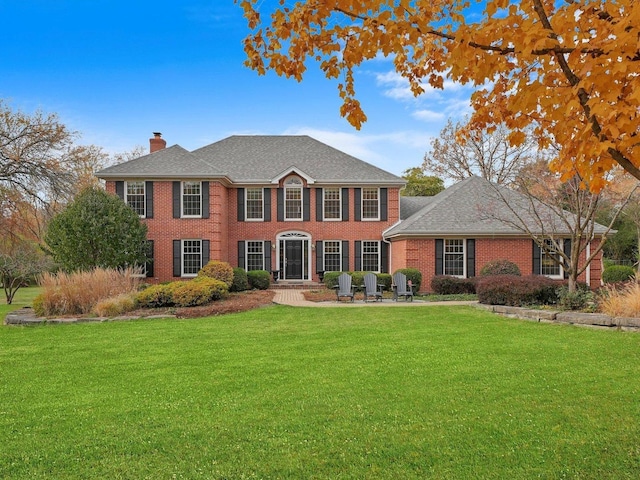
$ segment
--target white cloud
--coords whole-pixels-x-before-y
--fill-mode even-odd
[[[422,110],[417,110],[412,113],[412,117],[418,120],[428,122],[437,121],[441,121],[446,118],[445,112],[438,112],[430,110],[424,109],[420,109]]]

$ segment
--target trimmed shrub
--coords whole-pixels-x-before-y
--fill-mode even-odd
[[[460,278],[451,276],[440,275],[432,277],[431,288],[434,293],[442,295],[463,294],[472,294],[476,293],[476,281],[472,278]]]
[[[227,297],[229,292],[229,288],[226,283],[218,280],[204,277],[205,278],[197,278],[192,281],[206,285],[210,291],[210,296],[209,301],[214,301],[223,299]]]
[[[568,287],[564,285],[557,289],[558,301],[558,306],[565,310],[585,310],[594,300],[594,294],[587,288],[581,288],[580,286],[573,292],[569,292]]]
[[[232,284],[229,289],[230,292],[240,292],[245,291],[249,289],[249,284],[248,280],[247,273],[243,268],[237,267],[232,269],[234,275]]]
[[[184,281],[174,282],[172,289],[172,300],[175,305],[179,307],[187,307],[200,306],[208,303],[213,300],[217,300],[225,296],[228,291],[226,283],[212,278],[203,277],[188,281]]]
[[[519,306],[541,304],[555,304],[558,298],[557,294],[558,282],[543,276],[533,275],[524,277],[513,275],[497,275],[493,276],[482,277],[478,280],[476,288],[479,302],[484,304],[497,305]]]
[[[480,271],[480,276],[501,275],[513,275],[520,276],[521,274],[519,267],[514,263],[508,260],[504,259],[500,259],[496,260],[493,260],[489,262],[482,267]]]
[[[209,277],[224,282],[229,288],[233,283],[234,277],[234,273],[233,269],[229,263],[215,260],[211,260],[205,266],[201,268],[197,275],[200,277]]]
[[[421,292],[422,277],[422,273],[417,269],[413,268],[404,268],[402,269],[398,269],[394,274],[398,272],[402,273],[407,276],[407,280],[412,282],[414,292]]]
[[[271,281],[271,277],[270,273],[264,270],[254,270],[247,272],[248,281],[249,281],[250,288],[261,290],[266,290],[270,287]]]
[[[378,273],[377,276],[377,283],[383,285],[384,285],[384,291],[391,291],[392,287],[392,275],[388,273]]]
[[[612,265],[605,268],[602,273],[602,281],[606,284],[617,283],[626,281],[632,278],[636,273],[635,269],[631,266],[619,265]]]
[[[172,284],[177,282],[172,282],[172,283],[152,285],[138,293],[136,297],[140,307],[145,308],[157,308],[173,306],[172,291]]]
[[[122,294],[120,295],[99,301],[94,307],[92,311],[95,314],[100,317],[114,317],[136,309],[137,305],[136,296],[133,294]]]
[[[332,271],[330,272],[325,272],[323,280],[323,282],[326,287],[326,288],[331,289],[337,286],[338,284],[338,277],[345,272]]]

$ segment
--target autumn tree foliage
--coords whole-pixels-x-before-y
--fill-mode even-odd
[[[520,169],[542,157],[537,144],[532,135],[527,135],[521,144],[514,146],[509,142],[510,132],[504,124],[497,125],[496,129],[491,132],[469,128],[466,124],[449,121],[437,137],[432,140],[430,149],[425,155],[422,167],[424,171],[455,182],[463,180],[471,176],[480,176],[494,183],[505,185],[513,184]]]
[[[262,74],[268,70],[301,81],[309,62],[316,62],[328,78],[338,80],[338,92],[342,102],[340,113],[358,129],[367,118],[357,97],[355,70],[364,63],[381,55],[392,59],[397,73],[404,77],[415,95],[423,94],[426,84],[442,89],[445,78],[477,88],[470,99],[474,110],[470,122],[483,130],[504,123],[510,131],[509,141],[516,146],[525,140],[525,130],[532,127],[542,150],[555,143],[562,146],[561,154],[551,166],[568,180],[578,173],[595,192],[606,184],[606,174],[618,165],[640,180],[640,55],[638,38],[640,33],[640,3],[636,0],[596,0],[585,2],[570,0],[491,0],[476,2],[452,0],[305,0],[291,4],[250,0],[237,0],[243,9],[251,32],[245,40],[247,65]]]

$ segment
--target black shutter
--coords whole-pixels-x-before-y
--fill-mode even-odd
[[[210,214],[210,210],[209,206],[210,202],[209,195],[209,181],[203,181],[202,184],[202,218],[209,218]]]
[[[380,188],[380,221],[387,221],[388,217],[388,188]]]
[[[316,272],[319,272],[324,271],[323,254],[323,242],[321,241],[316,241]]]
[[[264,244],[264,261],[265,271],[272,272],[271,260],[272,256],[271,258],[272,246],[271,248],[272,242],[270,241],[265,241]]]
[[[467,246],[466,244],[467,249],[466,253],[467,271],[467,277],[470,278],[475,277],[475,239],[467,239]]]
[[[154,199],[153,196],[153,189],[154,183],[151,181],[145,181],[145,208],[146,218],[152,219],[154,215],[153,208]]]
[[[181,240],[173,240],[173,277],[181,277]]]
[[[210,240],[202,240],[202,249],[201,262],[202,260],[201,266],[204,266],[208,264],[210,260]]]
[[[354,191],[354,220],[357,221],[361,221],[361,198],[362,192],[361,188],[355,188]]]
[[[361,256],[361,248],[362,242],[360,241],[355,241],[355,267],[354,271],[361,271],[362,267]]]
[[[310,188],[304,188],[303,191],[303,221],[310,221]]]
[[[280,222],[284,221],[284,189],[282,188],[278,188],[277,191],[277,221]]]
[[[341,256],[342,254],[342,271],[349,271],[349,242],[347,241],[342,241]]]
[[[115,184],[115,191],[117,196],[122,200],[124,200],[124,181],[116,181]]]
[[[238,267],[246,270],[245,257],[245,242],[243,241],[238,241]]]
[[[534,241],[532,241],[533,247],[533,254],[532,259],[533,257],[532,273],[535,275],[541,275],[541,250],[538,244]]]
[[[181,207],[180,209],[181,203],[180,199],[181,189],[181,182],[177,181],[174,181],[172,187],[173,214],[173,218],[181,218]]]
[[[146,249],[146,277],[154,277],[154,240],[147,240],[145,245]]]
[[[435,239],[435,275],[443,275],[444,250],[444,239]]]
[[[321,222],[323,219],[323,189],[321,188],[316,188],[316,221]]]
[[[245,194],[245,188],[237,188],[237,221],[241,222],[245,220],[245,200],[244,202]]]
[[[349,189],[347,188],[342,188],[342,199],[341,197],[342,205],[342,221],[348,221],[349,219]]]
[[[265,222],[271,222],[271,188],[263,188],[263,206],[264,210],[263,214],[263,218]]]
[[[563,248],[564,254],[569,258],[571,258],[571,239],[564,239]],[[563,270],[565,280],[569,277],[565,262],[563,259],[563,263],[562,261],[564,268]]]
[[[382,241],[380,242],[381,260],[380,258],[381,273],[388,273],[389,271],[389,265],[388,267],[389,259],[389,246],[386,242]]]

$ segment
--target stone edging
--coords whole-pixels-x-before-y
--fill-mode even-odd
[[[620,317],[612,317],[604,314],[575,312],[567,312],[547,310],[530,309],[530,308],[495,305],[475,304],[480,308],[509,317],[542,322],[551,322],[600,327],[611,327],[636,330],[640,329],[640,318]]]
[[[72,317],[50,318],[45,318],[37,317],[31,307],[24,307],[7,314],[4,321],[5,325],[28,325],[51,324],[89,323],[93,323],[120,320],[154,319],[155,318],[175,318],[175,315],[155,315],[142,317],[138,316],[99,317]]]

